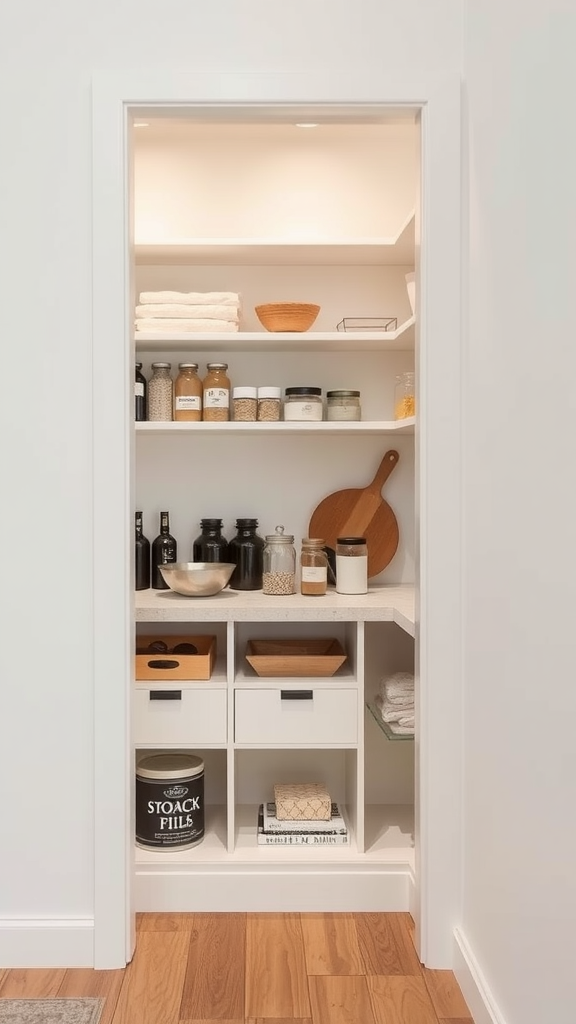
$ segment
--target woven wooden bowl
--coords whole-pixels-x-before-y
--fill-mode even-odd
[[[273,303],[255,306],[255,311],[260,321],[266,330],[273,332],[305,332],[314,324],[321,306],[309,303]]]

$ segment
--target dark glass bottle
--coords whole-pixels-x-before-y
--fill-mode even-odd
[[[135,421],[146,421],[147,394],[147,384],[146,379],[142,373],[142,363],[136,363],[134,388],[135,404]]]
[[[142,511],[136,511],[135,516],[135,590],[144,590],[150,588],[150,567],[151,563],[150,542],[143,534],[143,516]]]
[[[228,543],[221,533],[223,525],[222,519],[210,518],[204,518],[200,522],[202,532],[193,542],[192,558],[194,562],[228,562]]]
[[[152,546],[152,588],[158,590],[164,590],[169,589],[163,578],[158,566],[176,562],[177,560],[177,543],[174,537],[172,537],[169,531],[169,514],[166,510],[160,513],[160,533],[154,540]]]
[[[232,589],[243,590],[255,590],[262,589],[263,581],[263,550],[266,543],[256,532],[259,520],[251,518],[237,518],[236,523],[237,534],[230,542],[228,546],[228,560],[236,564],[229,584]]]

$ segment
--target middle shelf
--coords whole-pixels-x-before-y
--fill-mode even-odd
[[[183,435],[187,434],[210,435],[222,435],[269,434],[284,436],[289,434],[306,435],[324,435],[328,436],[349,435],[415,434],[415,417],[408,417],[400,420],[390,421],[334,421],[304,422],[300,421],[258,422],[245,422],[235,421],[213,422],[144,421],[135,423],[136,433],[144,435]]]

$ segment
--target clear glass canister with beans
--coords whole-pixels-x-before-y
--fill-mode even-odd
[[[296,555],[294,547],[294,536],[285,534],[283,526],[276,526],[274,534],[265,536],[266,544],[263,554],[263,593],[270,595],[290,595],[295,593],[295,573]]]
[[[260,386],[257,393],[258,401],[257,419],[261,422],[274,422],[280,420],[281,406],[281,388],[273,386]]]
[[[235,421],[245,422],[256,421],[257,417],[257,398],[258,388],[249,386],[240,386],[234,388],[232,393],[233,417]]]
[[[148,383],[147,394],[147,409],[149,421],[173,421],[173,398],[174,384],[171,374],[171,364],[167,362],[153,362],[152,367],[152,375]]]

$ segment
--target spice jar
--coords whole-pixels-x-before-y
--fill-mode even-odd
[[[327,593],[328,560],[325,548],[325,540],[316,538],[304,538],[302,542],[302,546],[300,560],[301,574],[300,591],[302,595],[311,596],[321,596]]]
[[[193,541],[192,556],[193,562],[228,562],[228,543],[221,533],[223,525],[222,519],[212,518],[205,518],[200,520],[201,534]]]
[[[200,422],[202,418],[202,383],[198,375],[198,363],[179,363],[179,372],[174,384],[174,421]]]
[[[395,381],[394,408],[394,416],[396,420],[415,416],[415,376],[414,372],[405,372],[396,376]]]
[[[146,421],[146,404],[147,384],[146,379],[142,373],[142,363],[138,361],[135,365],[135,379],[134,386],[135,408],[135,421]]]
[[[249,591],[262,589],[263,557],[264,540],[256,532],[258,520],[254,518],[237,518],[236,523],[237,535],[231,539],[228,548],[228,561],[236,564],[230,580],[229,586],[233,589]]]
[[[153,373],[148,383],[148,394],[147,398],[148,420],[153,421],[172,421],[173,415],[173,391],[174,387],[171,375],[171,364],[167,362],[154,362],[152,366]]]
[[[285,390],[284,421],[322,421],[323,408],[322,403],[322,389],[317,387],[290,387]]]
[[[266,545],[263,552],[263,593],[270,595],[290,595],[295,593],[295,574],[296,554],[293,544],[295,536],[284,534],[284,526],[276,526],[274,535],[266,535]]]
[[[360,392],[353,390],[334,390],[327,392],[327,420],[332,421],[359,421],[361,417]]]
[[[368,592],[367,573],[368,564],[366,538],[349,536],[337,538],[336,553],[336,592],[342,594],[363,594]]]
[[[257,417],[257,393],[258,389],[255,387],[242,386],[233,388],[233,414],[234,420],[243,422],[256,421]]]
[[[281,396],[281,389],[277,387],[267,386],[262,386],[257,389],[258,406],[257,415],[258,422],[271,422],[280,420]]]
[[[203,420],[211,422],[229,421],[230,390],[231,386],[229,378],[226,373],[228,367],[228,363],[220,363],[212,362],[207,364],[207,373],[203,381]]]

